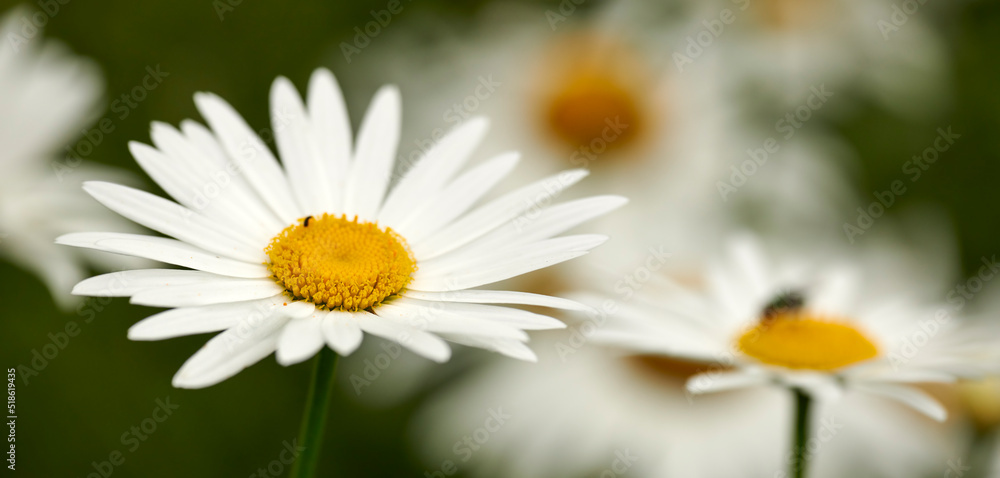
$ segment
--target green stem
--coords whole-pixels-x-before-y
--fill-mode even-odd
[[[809,434],[810,416],[810,410],[812,403],[812,399],[807,393],[800,389],[797,388],[793,389],[795,403],[795,409],[794,438],[792,454],[793,458],[790,464],[790,476],[794,478],[805,478],[808,464],[807,442]]]
[[[291,472],[289,476],[293,478],[310,478],[315,476],[316,469],[324,431],[327,419],[330,399],[332,391],[338,355],[330,349],[324,346],[316,359],[299,436],[299,445],[305,448],[293,465]]]

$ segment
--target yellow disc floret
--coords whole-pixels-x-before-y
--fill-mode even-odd
[[[741,335],[737,341],[737,347],[744,354],[764,363],[794,369],[804,369],[830,371],[876,357],[879,353],[876,347],[861,331],[844,321],[832,320],[807,314],[799,309],[779,312],[764,319]]]
[[[411,280],[416,264],[404,239],[388,228],[383,230],[376,224],[324,214],[319,217],[307,217],[288,227],[271,240],[265,251],[269,258],[269,268],[275,280],[295,298],[306,300],[324,308],[351,311],[368,309],[380,303],[388,297],[401,291]]]

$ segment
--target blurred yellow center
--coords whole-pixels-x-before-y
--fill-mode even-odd
[[[805,369],[827,371],[833,370],[873,358],[878,355],[877,348],[861,331],[844,322],[829,320],[812,316],[799,310],[777,312],[744,333],[737,341],[738,349],[746,355],[764,363],[794,369]]]
[[[810,27],[824,18],[830,9],[827,1],[821,0],[763,0],[757,5],[752,4],[748,7],[756,11],[761,22],[770,28],[777,30],[784,30],[801,29]]]
[[[409,283],[416,264],[404,240],[390,229],[381,229],[375,224],[324,214],[320,217],[307,217],[288,227],[272,239],[265,251],[270,260],[269,267],[276,281],[293,296],[326,308],[353,311],[368,309],[401,290]]]
[[[642,115],[635,93],[629,89],[631,85],[624,85],[609,75],[603,75],[599,72],[579,72],[578,76],[571,78],[557,91],[553,92],[545,113],[548,127],[555,136],[573,148],[584,147],[615,149],[627,144],[641,127]]]

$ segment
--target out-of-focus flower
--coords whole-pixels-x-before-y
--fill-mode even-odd
[[[516,166],[518,154],[505,153],[459,174],[488,127],[484,119],[472,119],[450,133],[390,189],[389,185],[400,128],[400,98],[397,88],[385,87],[376,94],[354,141],[340,88],[327,69],[314,72],[305,102],[286,78],[276,79],[271,90],[272,125],[282,164],[229,104],[211,93],[196,94],[195,102],[212,129],[193,121],[182,122],[181,130],[156,122],[152,129],[153,147],[139,143],[129,145],[137,161],[178,203],[138,190],[108,183],[89,182],[83,187],[100,202],[124,216],[173,238],[99,232],[62,235],[59,243],[154,259],[194,270],[147,269],[98,276],[79,283],[73,293],[127,296],[136,304],[174,308],[136,323],[128,333],[133,340],[153,340],[223,330],[185,363],[173,379],[175,387],[210,387],[274,352],[283,366],[305,361],[326,345],[344,356],[358,348],[364,332],[393,341],[433,361],[448,361],[451,351],[444,339],[525,360],[534,360],[525,330],[563,328],[564,324],[548,316],[491,304],[519,304],[580,310],[583,306],[557,297],[476,288],[579,257],[606,240],[605,236],[588,234],[560,236],[563,232],[626,203],[621,196],[600,196],[565,202],[539,210],[540,217],[520,221],[536,193],[568,188],[588,174],[582,170],[566,171],[527,185],[476,208],[477,202]],[[201,193],[221,173],[227,179],[206,202]]]
[[[715,64],[708,60],[695,71],[682,75],[674,71],[661,50],[663,30],[643,29],[620,19],[613,7],[600,7],[585,13],[581,10],[553,24],[545,9],[501,3],[486,7],[472,29],[458,31],[445,22],[427,24],[414,21],[378,38],[379,42],[350,60],[354,78],[390,77],[416,99],[409,112],[426,120],[405,134],[402,163],[437,141],[443,131],[475,114],[489,115],[497,126],[483,148],[490,152],[513,145],[525,154],[524,176],[548,173],[569,167],[583,167],[593,171],[590,190],[625,192],[655,196],[665,190],[710,190],[718,167],[729,162],[718,153],[725,142],[730,106]],[[433,42],[412,42],[416,30],[439,32]]]
[[[0,256],[34,273],[46,283],[54,299],[63,307],[69,307],[79,300],[69,293],[73,284],[86,277],[88,264],[107,270],[129,264],[135,266],[146,261],[117,261],[104,255],[72,250],[54,245],[54,239],[62,234],[94,226],[116,231],[138,230],[89,199],[80,188],[82,180],[103,178],[125,181],[127,177],[120,172],[88,162],[71,153],[66,161],[56,161],[63,150],[99,112],[98,104],[103,88],[100,72],[89,60],[73,56],[66,47],[56,42],[42,39],[40,30],[32,29],[34,36],[26,38],[20,28],[32,12],[25,8],[17,8],[7,13],[0,21],[0,35],[4,43],[0,51],[0,165],[3,171],[0,190]]]
[[[683,15],[691,20],[684,28],[685,42],[673,45],[671,53],[678,69],[688,68],[706,54],[713,53],[721,55],[727,78],[744,85],[749,81],[758,89],[747,87],[748,91],[767,91],[765,98],[787,104],[794,103],[801,92],[823,85],[835,91],[854,91],[873,99],[901,114],[925,114],[939,109],[945,96],[942,91],[945,84],[946,58],[943,41],[928,21],[940,6],[916,2],[840,0],[716,0],[687,2]],[[647,0],[628,2],[637,13],[653,8]]]
[[[857,391],[897,400],[937,420],[945,420],[946,412],[940,404],[909,383],[953,382],[959,377],[980,376],[996,368],[996,352],[989,336],[980,337],[955,314],[955,306],[934,304],[903,270],[880,261],[865,260],[855,253],[838,254],[834,251],[814,251],[810,257],[798,257],[788,250],[764,252],[762,244],[750,237],[734,239],[725,255],[706,272],[704,289],[694,290],[668,281],[637,293],[643,297],[623,305],[608,325],[594,333],[594,340],[644,354],[665,355],[714,364],[727,369],[694,376],[688,383],[688,390],[695,394],[774,384],[803,390],[822,400]]]
[[[596,476],[608,469],[620,476],[776,477],[787,469],[787,435],[792,426],[789,395],[773,388],[743,389],[696,397],[685,392],[685,379],[705,369],[700,364],[647,355],[631,355],[589,344],[580,346],[582,329],[572,326],[567,333],[551,332],[535,344],[541,360],[529,367],[513,362],[496,362],[472,373],[433,397],[418,416],[412,428],[426,463],[437,465],[449,459],[463,472],[486,477]],[[809,444],[815,452],[812,476],[829,478],[875,474],[879,476],[905,478],[939,468],[961,451],[961,437],[952,423],[940,424],[885,399],[862,394],[849,394],[835,403],[827,403],[816,410],[815,433]],[[484,422],[493,410],[509,416],[503,423]],[[492,426],[488,435],[475,435],[477,429]]]
[[[653,234],[619,237],[623,250],[636,249],[640,258],[621,263],[601,264],[596,253],[581,260],[597,272],[575,278],[574,284],[598,291],[577,297],[598,311],[585,319],[571,320],[568,330],[548,333],[538,344],[539,364],[531,369],[499,362],[474,373],[430,400],[415,425],[428,464],[451,458],[461,468],[467,466],[478,476],[577,476],[609,469],[621,475],[621,453],[636,457],[628,476],[734,476],[771,477],[785,472],[789,463],[787,436],[792,427],[791,401],[780,387],[743,387],[700,396],[687,391],[686,384],[694,376],[724,377],[733,368],[729,347],[724,343],[718,358],[692,360],[677,352],[672,356],[653,346],[685,308],[698,302],[697,294],[680,297],[679,290],[701,291],[705,296],[716,293],[719,282],[710,265],[719,258],[710,248],[660,249]],[[810,444],[813,476],[834,477],[867,474],[903,478],[944,467],[948,460],[963,453],[963,421],[953,419],[941,424],[887,398],[847,388],[837,400],[821,400],[816,411]],[[953,251],[947,234],[911,234],[904,221],[882,225],[853,250],[867,271],[880,271],[881,279],[865,285],[878,298],[896,291],[922,298],[937,292],[952,278],[953,264],[948,260],[915,260],[925,249],[948,258]],[[466,463],[462,440],[490,410],[502,409],[512,417],[476,449]],[[693,337],[700,319],[709,322],[712,316],[697,314],[670,329],[666,339],[685,346],[706,342]],[[813,239],[809,249],[822,256],[833,255],[838,243]],[[719,231],[691,226],[671,236],[688,245],[682,234],[702,237]],[[769,244],[793,256],[794,245],[769,237]],[[921,216],[920,225],[939,224],[929,216]],[[815,282],[806,282],[803,293],[817,290]],[[671,229],[667,224],[645,229]]]

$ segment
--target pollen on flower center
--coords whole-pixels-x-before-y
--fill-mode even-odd
[[[293,296],[326,308],[351,311],[364,310],[380,303],[388,297],[401,291],[411,280],[416,264],[404,239],[388,228],[383,230],[375,224],[324,214],[319,217],[307,217],[288,227],[272,239],[265,251],[269,258],[269,268],[275,280]]]
[[[741,335],[737,341],[737,348],[746,355],[764,363],[794,369],[805,369],[830,371],[876,357],[878,353],[876,346],[859,330],[846,322],[817,317],[801,310],[782,310],[764,319]]]

